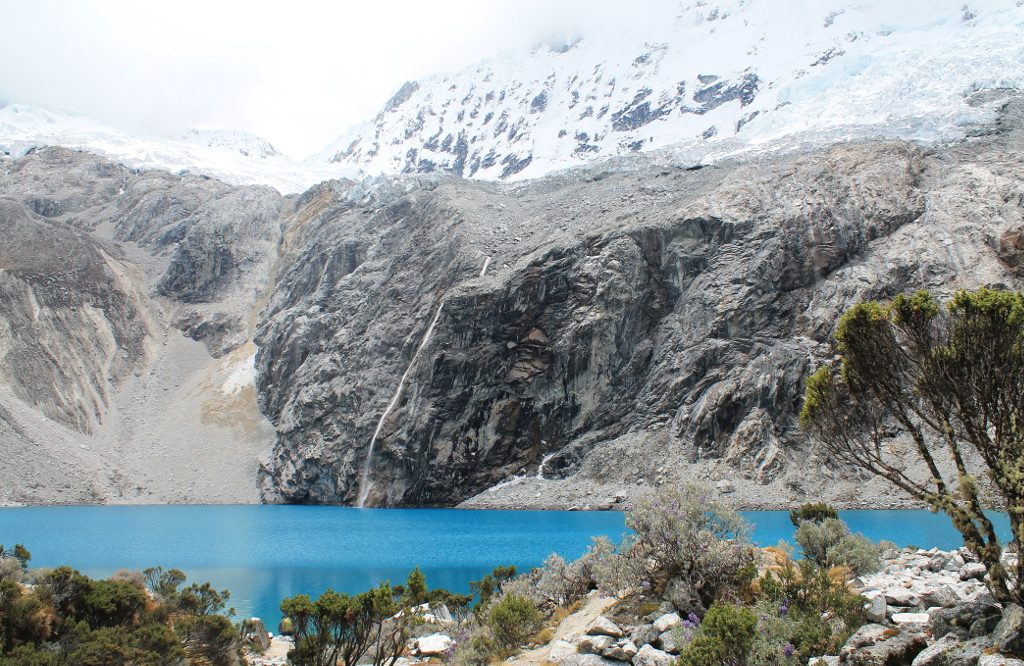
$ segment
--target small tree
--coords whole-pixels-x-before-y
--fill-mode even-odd
[[[834,340],[841,359],[837,367],[823,367],[808,379],[800,420],[803,427],[837,459],[883,477],[912,496],[949,515],[968,549],[987,567],[990,590],[998,600],[1024,602],[1024,558],[1020,558],[1012,575],[1001,562],[1002,546],[990,519],[984,514],[977,480],[968,467],[971,452],[981,459],[994,488],[1005,502],[1012,528],[1012,543],[1019,548],[1024,538],[1024,295],[982,289],[957,292],[944,310],[926,291],[897,298],[888,306],[872,301],[853,306],[840,320]],[[912,444],[912,452],[928,469],[924,479],[909,473],[907,465],[891,456],[888,446],[896,429],[904,431]]]
[[[422,620],[422,616],[415,608],[413,601],[427,595],[427,588],[421,573],[416,570],[410,575],[407,587],[392,587],[386,582],[381,583],[378,587],[356,595],[341,594],[329,589],[314,602],[304,594],[285,599],[280,606],[282,614],[292,621],[296,647],[288,654],[291,663],[313,666],[353,666],[369,652],[374,666],[389,666],[395,663],[404,650],[411,628]]]

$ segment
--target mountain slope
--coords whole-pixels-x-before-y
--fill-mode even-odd
[[[146,139],[132,136],[82,116],[20,104],[10,104],[0,108],[0,154],[18,157],[39,147],[58,146],[88,152],[136,169],[159,169],[177,173],[196,173],[215,178],[232,185],[268,185],[285,194],[299,192],[324,179],[356,176],[359,171],[337,165],[299,163],[277,152],[268,141],[247,133],[227,130],[191,130],[185,137],[175,140]]]
[[[830,350],[826,343],[841,311],[863,298],[883,298],[921,287],[943,292],[986,284],[1020,288],[1018,276],[998,253],[999,240],[1024,224],[1024,172],[1021,167],[1023,104],[1003,96],[1000,124],[979,130],[987,135],[932,152],[901,141],[853,143],[791,156],[727,162],[697,170],[666,168],[637,159],[621,170],[591,170],[513,185],[422,177],[348,189],[322,187],[303,196],[318,212],[295,231],[282,256],[280,276],[256,338],[261,406],[279,430],[274,455],[262,474],[266,497],[275,501],[367,503],[381,505],[445,505],[470,498],[473,506],[583,506],[588,492],[628,496],[654,484],[698,478],[735,480],[745,504],[775,505],[822,493],[839,502],[892,497],[883,487],[850,480],[813,454],[795,424],[803,380]]]
[[[259,456],[267,454],[274,431],[256,407],[251,320],[265,292],[279,241],[280,197],[269,187],[233,188],[208,178],[134,171],[87,154],[45,147],[17,160],[0,159],[0,330],[0,441],[6,456],[0,475],[0,503],[99,502],[252,502],[259,499],[255,479]]]
[[[641,34],[602,32],[499,57],[456,73],[404,84],[375,119],[352,130],[324,152],[321,158],[373,174],[444,172],[485,179],[529,178],[596,159],[670,148],[667,158],[685,163],[710,162],[738,151],[765,150],[874,136],[928,140],[961,136],[964,126],[990,117],[991,109],[968,106],[964,97],[975,88],[1024,87],[1024,5],[1004,0],[968,3],[946,0],[828,2],[727,0],[680,5],[660,29],[646,28]]]
[[[840,313],[861,298],[884,298],[921,286],[942,293],[983,284],[1019,289],[1024,255],[1024,100],[1010,91],[988,91],[970,100],[1000,109],[995,123],[973,127],[970,138],[932,149],[901,141],[854,142],[790,155],[727,160],[702,169],[669,167],[640,155],[614,168],[583,169],[521,184],[485,182],[438,175],[327,182],[298,196],[282,197],[268,187],[230,186],[208,178],[131,170],[83,153],[49,147],[0,164],[0,219],[6,240],[0,262],[0,440],[17,462],[0,468],[0,502],[97,501],[254,501],[259,490],[267,501],[385,505],[592,506],[681,479],[730,480],[742,505],[778,507],[812,496],[842,502],[900,503],[889,488],[864,483],[816,456],[795,425],[802,380],[828,352],[827,340]]]

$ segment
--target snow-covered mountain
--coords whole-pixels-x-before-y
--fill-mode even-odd
[[[17,104],[0,109],[0,151],[17,156],[38,145],[60,145],[96,153],[134,167],[195,171],[235,184],[269,184],[288,194],[330,178],[439,171],[483,179],[525,179],[600,159],[653,151],[684,164],[707,163],[742,152],[783,150],[861,138],[890,137],[929,141],[957,138],[969,127],[990,120],[993,111],[976,92],[992,88],[1024,88],[1024,0],[831,0],[697,0],[678,4],[657,27],[607,29],[497,57],[459,71],[404,83],[375,118],[353,128],[319,154],[300,163],[278,153],[268,141],[239,131],[194,131],[177,140],[140,139],[81,117]],[[645,6],[621,11],[648,11]]]
[[[987,109],[973,105],[969,93],[985,87],[1024,87],[1024,0],[867,0],[823,2],[819,0],[722,0],[682,3],[673,19],[656,32],[585,36],[488,61],[453,74],[403,84],[375,119],[353,129],[324,152],[320,158],[375,174],[443,171],[476,178],[527,178],[599,158],[672,147],[676,157],[706,162],[736,151],[784,146],[792,140],[823,142],[878,135],[928,140],[956,136],[961,127],[980,119]]]
[[[18,157],[40,146],[57,145],[96,154],[135,168],[195,172],[214,177],[234,185],[263,184],[273,186],[284,194],[299,192],[330,178],[359,177],[359,170],[336,164],[297,162],[279,153],[266,140],[248,133],[228,130],[192,130],[180,139],[170,140],[147,139],[135,137],[82,116],[20,104],[10,104],[0,109],[0,153]]]
[[[266,158],[281,155],[271,143],[264,139],[251,133],[234,130],[210,130],[190,129],[182,139],[190,143],[210,148],[224,149],[237,152],[246,157]]]

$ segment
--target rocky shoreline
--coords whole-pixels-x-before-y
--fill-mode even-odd
[[[609,483],[587,478],[548,479],[526,476],[514,477],[457,505],[458,509],[499,510],[627,511],[654,494],[657,488],[668,483],[681,485],[696,477],[715,492],[720,500],[736,510],[747,511],[790,510],[807,501],[807,495],[781,482],[763,484],[743,478],[730,478],[720,474],[687,474],[690,470],[684,468],[675,473],[667,480],[656,486],[621,483]],[[928,508],[923,503],[900,493],[878,478],[870,481],[840,481],[822,491],[824,500],[839,510],[903,510]]]
[[[1015,604],[1000,605],[991,597],[984,583],[985,569],[963,548],[954,550],[894,548],[883,553],[883,567],[878,573],[855,578],[848,583],[849,588],[864,597],[867,623],[858,629],[835,655],[821,655],[810,659],[807,666],[896,666],[1023,666],[1024,649],[1024,610]],[[552,627],[548,643],[527,645],[505,662],[522,666],[560,665],[567,666],[671,666],[687,642],[685,629],[699,621],[682,617],[667,603],[641,617],[631,617],[618,607],[621,600],[592,591],[575,610]],[[437,620],[436,616],[417,632],[397,666],[433,663],[451,653],[458,627]],[[273,666],[284,663],[284,653],[290,644],[287,638],[267,639],[267,653],[249,655],[250,666]],[[1003,558],[1010,564],[1016,556],[1008,552]],[[771,561],[771,550],[765,550],[765,562]]]

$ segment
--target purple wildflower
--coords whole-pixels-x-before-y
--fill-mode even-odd
[[[783,648],[783,653],[785,657],[790,658],[794,656],[795,652],[795,646],[789,643],[787,643]]]

